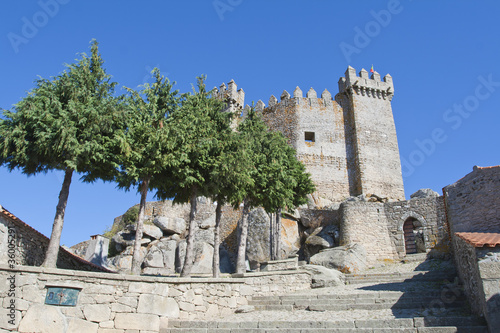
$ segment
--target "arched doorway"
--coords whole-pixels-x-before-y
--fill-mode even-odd
[[[404,237],[406,254],[424,253],[426,252],[423,234],[423,227],[421,222],[413,217],[410,217],[404,222],[403,227]]]

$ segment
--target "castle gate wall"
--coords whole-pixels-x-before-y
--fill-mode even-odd
[[[311,284],[311,275],[304,271],[266,272],[246,274],[243,278],[172,278],[124,275],[106,273],[88,272],[21,266],[11,269],[0,263],[0,297],[4,300],[0,307],[0,329],[22,332],[31,332],[40,331],[58,333],[73,333],[103,332],[124,333],[133,330],[144,332],[158,332],[168,327],[168,319],[211,319],[216,316],[231,314],[239,307],[247,304],[252,297],[258,295],[280,295],[299,290],[309,289]],[[75,306],[44,305],[48,287],[53,286],[80,289]],[[12,316],[16,319],[12,325],[9,321],[11,299],[16,306]]]
[[[403,225],[408,218],[413,218],[419,221],[422,226],[425,247],[427,252],[432,250],[434,256],[446,256],[451,252],[444,208],[443,197],[430,197],[428,198],[415,198],[407,201],[389,202],[384,205],[385,213],[387,218],[391,241],[401,258],[406,254],[403,229]]]

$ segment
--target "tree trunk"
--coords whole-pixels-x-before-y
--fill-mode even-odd
[[[185,258],[183,268],[180,275],[182,277],[189,277],[191,272],[194,261],[194,241],[196,226],[195,219],[197,211],[197,189],[195,188],[192,192],[190,201],[191,203],[190,219],[189,226],[189,232],[187,236],[187,242]]]
[[[219,249],[220,241],[220,229],[221,211],[222,205],[221,200],[217,200],[216,213],[215,218],[214,241],[213,264],[213,277],[217,279],[220,275]]]
[[[143,229],[145,213],[146,203],[146,199],[149,185],[150,177],[146,177],[142,182],[140,186],[140,190],[141,196],[140,205],[137,223],[136,227],[136,231],[134,245],[132,261],[131,272],[134,275],[140,275],[141,271],[141,263],[140,257],[141,243],[143,235]]]
[[[275,260],[275,250],[274,229],[275,225],[274,220],[274,215],[275,214],[271,213],[267,215],[269,215],[270,226],[269,231],[269,244],[270,256],[270,260]]]
[[[248,232],[248,217],[250,209],[249,204],[247,199],[245,198],[240,228],[239,226],[238,231],[238,247],[237,262],[236,273],[240,274],[244,274],[246,271],[246,261],[245,263],[246,255],[246,247]]]
[[[64,222],[65,209],[66,209],[69,194],[69,190],[72,178],[73,169],[66,169],[62,187],[60,191],[58,204],[57,204],[55,217],[54,219],[52,231],[49,243],[46,254],[45,259],[42,265],[43,267],[56,268],[60,244],[60,240]]]
[[[285,259],[283,257],[282,259],[281,248],[281,215],[282,209],[280,208],[276,210],[275,223],[276,221],[275,230],[275,260]]]

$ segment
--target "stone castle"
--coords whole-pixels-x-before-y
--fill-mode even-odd
[[[405,199],[396,131],[392,112],[391,103],[394,93],[392,77],[387,74],[381,82],[380,75],[375,71],[370,79],[368,72],[363,69],[357,76],[354,68],[349,66],[344,76],[339,81],[339,93],[334,97],[325,89],[319,98],[315,90],[311,87],[304,98],[302,90],[298,87],[293,91],[293,97],[285,90],[282,94],[278,103],[276,96],[270,96],[267,108],[261,100],[256,103],[256,108],[271,129],[281,131],[296,150],[298,158],[305,164],[317,188],[318,195],[327,199],[338,202],[352,196],[376,194],[381,197],[398,200]],[[237,90],[236,82],[230,81],[227,87],[223,83],[215,94],[227,101],[228,111],[245,114],[244,106],[244,90]]]
[[[427,258],[454,258],[456,269],[473,314],[485,318],[490,332],[500,332],[500,167],[474,167],[473,171],[455,183],[443,188],[443,196],[429,189],[418,191],[405,200],[397,140],[391,105],[394,90],[391,76],[385,75],[383,83],[376,72],[370,77],[364,69],[357,75],[350,66],[339,82],[339,93],[334,97],[325,89],[319,99],[312,87],[304,98],[301,90],[296,88],[292,96],[284,90],[280,102],[272,95],[267,107],[260,100],[255,107],[270,128],[281,131],[296,150],[298,158],[304,162],[317,187],[317,193],[311,197],[310,203],[284,215],[282,234],[284,257],[298,255],[310,263],[351,273],[368,268],[383,260],[384,264],[419,252]],[[282,301],[284,296],[297,291],[308,292],[314,285],[325,281],[321,273],[306,270],[264,269],[229,278],[179,278],[174,275],[185,252],[189,206],[164,202],[147,202],[146,216],[152,223],[146,224],[142,242],[143,276],[116,275],[104,268],[87,261],[61,247],[56,269],[38,267],[44,258],[49,240],[0,205],[0,276],[5,282],[0,294],[5,300],[1,306],[0,333],[5,330],[23,332],[174,332],[210,331],[214,318],[231,315],[261,296]],[[211,273],[213,249],[214,204],[205,198],[198,198],[195,269],[199,275]],[[250,262],[268,264],[269,217],[260,207],[252,210],[247,253]],[[241,212],[225,205],[221,225],[222,252],[235,252],[236,226]],[[121,230],[113,238],[114,246],[123,249],[107,263],[116,268],[130,266],[134,228]],[[217,95],[227,102],[227,111],[245,115],[244,92],[232,81],[217,90]],[[443,327],[426,330],[436,318],[397,318],[406,321],[400,330],[423,331],[442,331]],[[442,289],[441,295],[423,305],[425,309],[454,307],[450,293],[457,289]],[[104,238],[96,235],[80,254],[91,261],[106,251],[96,244]],[[459,317],[443,317],[451,331],[459,331],[453,326],[471,319]],[[351,263],[350,255],[365,267],[341,266],[334,253],[343,254],[342,263]],[[370,320],[370,324],[382,329],[390,322]],[[78,296],[63,304],[64,291]],[[415,293],[402,293],[400,300],[416,298]],[[267,331],[265,321],[252,331]],[[486,332],[483,321],[475,332]],[[362,305],[376,308],[378,301]],[[115,225],[124,220],[121,215],[115,219]],[[55,293],[62,299],[51,300]],[[8,260],[15,256],[15,265]],[[230,272],[230,260],[225,260]],[[335,304],[340,303],[335,294]]]

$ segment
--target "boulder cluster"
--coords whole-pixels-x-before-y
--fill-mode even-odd
[[[308,204],[300,207],[292,212],[282,213],[281,244],[281,258],[297,257],[309,263],[339,270],[346,273],[359,271],[366,268],[366,252],[362,244],[351,244],[347,246],[339,246],[339,204],[310,196]],[[142,273],[149,275],[172,275],[181,271],[184,263],[188,230],[190,204],[175,205],[169,200],[160,202],[148,202],[146,208],[146,218],[143,238],[141,243]],[[197,204],[195,243],[195,262],[192,270],[193,274],[211,274],[214,246],[215,204],[206,198],[200,197]],[[250,212],[247,248],[248,269],[258,270],[261,263],[270,261],[270,215],[261,208],[255,208]],[[116,218],[112,230],[115,230],[110,243],[110,255],[107,263],[108,267],[119,272],[127,272],[131,269],[133,247],[136,227],[134,223],[123,226],[125,214]],[[241,209],[235,209],[226,205],[223,210],[220,233],[221,237],[220,251],[220,273],[234,273],[237,250],[237,229],[238,221],[241,216]]]

